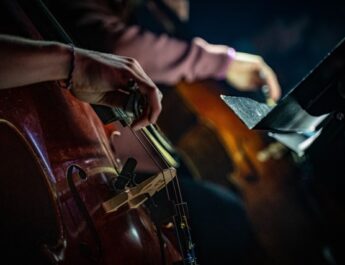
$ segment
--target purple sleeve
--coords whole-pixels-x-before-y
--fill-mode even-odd
[[[141,32],[138,27],[133,26],[128,28],[118,41],[113,43],[112,47],[109,47],[113,53],[136,58],[148,74],[155,82],[169,84],[174,84],[183,79],[189,81],[210,78],[223,79],[231,59],[229,55],[229,48],[225,46],[211,46],[201,39],[197,38],[189,43],[172,38],[165,34],[157,36],[149,32]]]
[[[67,26],[74,25],[74,30],[75,34],[83,46],[137,59],[145,71],[155,82],[169,84],[174,84],[181,80],[194,81],[192,80],[210,78],[223,79],[230,61],[233,57],[233,49],[226,46],[218,45],[211,45],[199,38],[195,39],[190,43],[173,38],[165,34],[160,35],[156,35],[151,32],[143,30],[138,26],[129,26],[123,23],[121,19],[121,12],[117,13],[99,0],[87,1],[76,0],[72,1],[66,1],[65,8],[70,9],[69,19],[72,19]]]

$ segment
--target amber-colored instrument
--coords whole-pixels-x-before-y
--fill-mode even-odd
[[[304,207],[300,190],[298,169],[290,153],[286,148],[263,133],[249,130],[225,104],[220,98],[220,94],[231,94],[214,81],[205,81],[193,83],[181,83],[175,88],[167,89],[163,102],[164,108],[159,123],[162,129],[169,137],[177,147],[187,166],[192,171],[195,178],[214,182],[239,191],[244,200],[247,212],[265,251],[280,264],[284,259],[287,264],[291,264],[302,256],[293,250],[298,244],[302,249],[303,244],[308,244],[308,248],[304,248],[305,256],[312,256],[310,249],[314,249],[313,244],[314,237],[313,222]],[[299,242],[304,242],[301,246]]]

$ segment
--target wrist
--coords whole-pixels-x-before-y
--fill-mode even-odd
[[[75,68],[76,54],[75,48],[73,44],[69,44],[62,47],[65,54],[67,52],[69,55],[67,66],[65,60],[63,64],[66,67],[63,67],[63,75],[66,77],[62,79],[61,78],[58,82],[57,80],[58,85],[62,88],[69,89],[71,89],[73,85],[73,76]],[[67,76],[66,74],[67,72]]]
[[[224,66],[218,74],[218,78],[223,80],[228,78],[229,71],[231,64],[235,58],[236,56],[236,50],[234,48],[228,47],[226,54],[226,59],[224,65]]]
[[[70,46],[56,42],[50,42],[40,47],[45,50],[44,54],[47,54],[42,58],[45,58],[45,62],[40,69],[48,71],[49,76],[46,80],[65,80],[68,76],[71,58]],[[42,54],[44,53],[39,52]]]

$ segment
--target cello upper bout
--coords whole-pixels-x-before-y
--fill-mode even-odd
[[[1,216],[0,228],[2,232],[1,250],[4,256],[16,260],[35,261],[38,265],[44,258],[41,252],[44,245],[55,246],[61,236],[61,226],[58,222],[57,215],[57,205],[46,173],[33,149],[14,125],[5,120],[0,120],[0,137],[1,141],[0,146],[0,206]]]

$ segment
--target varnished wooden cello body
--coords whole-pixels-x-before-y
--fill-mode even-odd
[[[181,260],[181,254],[166,236],[159,234],[159,229],[153,222],[148,211],[142,204],[148,196],[162,188],[167,180],[158,175],[133,188],[119,193],[110,185],[111,181],[119,175],[121,169],[118,165],[112,153],[102,124],[90,106],[77,100],[67,91],[62,90],[53,83],[46,83],[0,91],[0,164],[1,254],[4,264],[126,264],[140,265],[171,264]],[[1,32],[39,39],[41,35],[35,28],[30,19],[16,1],[9,1],[1,4],[6,10],[1,26]],[[170,178],[174,178],[174,169],[168,169],[167,173]]]

